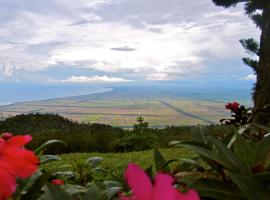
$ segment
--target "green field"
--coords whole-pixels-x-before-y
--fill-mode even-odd
[[[123,153],[76,153],[60,155],[61,159],[60,161],[56,161],[46,164],[45,167],[50,170],[57,171],[59,167],[66,164],[70,164],[74,163],[74,161],[78,162],[82,161],[83,162],[91,157],[102,157],[105,159],[100,166],[105,169],[105,173],[103,178],[107,180],[113,179],[115,177],[122,177],[123,174],[126,168],[128,163],[133,162],[139,164],[141,167],[146,168],[152,165],[154,165],[153,150],[148,150],[146,151],[135,152]],[[167,161],[171,159],[190,158],[196,156],[196,154],[187,149],[177,148],[170,148],[168,149],[162,149],[160,150]]]

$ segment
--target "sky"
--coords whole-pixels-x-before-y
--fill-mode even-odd
[[[76,84],[128,82],[137,81],[199,80],[238,80],[247,81],[256,79],[251,69],[244,65],[241,59],[246,53],[239,43],[239,39],[253,37],[259,39],[259,30],[244,13],[242,5],[227,9],[215,6],[211,0],[106,0],[48,0],[44,1],[36,0],[0,0],[0,83]]]

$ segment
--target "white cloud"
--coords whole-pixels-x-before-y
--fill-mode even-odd
[[[1,66],[0,64],[0,80],[12,80],[16,79],[16,77],[19,73],[17,68],[15,66],[8,62],[4,62]]]
[[[117,77],[99,76],[95,75],[97,76],[73,76],[66,78],[68,79],[58,80],[50,79],[47,81],[52,82],[69,83],[98,83],[102,82],[106,83],[123,82],[128,82],[132,80],[129,80]]]
[[[153,73],[155,74],[150,74],[147,76],[147,80],[169,80],[173,78],[168,75],[169,74],[163,73]]]
[[[243,80],[249,80],[256,81],[257,77],[255,74],[250,74],[245,77],[241,79]]]
[[[208,71],[207,61],[217,59],[237,59],[242,57],[244,51],[237,41],[242,38],[257,36],[255,27],[250,20],[242,14],[242,8],[232,8],[231,10],[215,7],[211,1],[207,0],[185,2],[184,7],[182,1],[169,0],[165,1],[161,0],[77,0],[75,5],[73,0],[50,0],[46,1],[20,0],[9,1],[3,0],[3,10],[0,9],[0,20],[1,24],[0,33],[0,62],[10,61],[18,68],[24,71],[34,71],[40,73],[46,69],[58,66],[70,66],[92,70],[97,70],[105,74],[112,73],[118,73],[123,75],[127,72],[136,76],[148,79],[176,79],[183,76],[188,77],[200,75]],[[9,15],[4,14],[8,11]]]

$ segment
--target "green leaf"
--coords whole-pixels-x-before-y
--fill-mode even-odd
[[[63,185],[64,190],[72,196],[75,195],[83,194],[86,193],[87,189],[87,188],[84,187],[79,185]]]
[[[220,160],[221,159],[227,164],[225,165],[230,166],[231,169],[234,169],[230,171],[235,171],[240,172],[245,174],[249,172],[248,168],[243,164],[239,158],[237,158],[235,154],[224,144],[218,140],[211,136],[208,136],[207,138],[211,143],[215,145],[217,152],[217,158],[218,156]]]
[[[52,183],[47,183],[45,186],[45,198],[43,199],[48,200],[73,200],[73,198],[67,193],[69,192],[67,192],[60,187],[61,186],[50,184]]]
[[[255,148],[256,151],[260,161],[263,162],[265,162],[266,159],[269,158],[270,154],[270,135],[266,137],[258,143],[257,144]]]
[[[93,183],[89,185],[89,188],[87,192],[86,192],[84,197],[83,200],[107,200],[107,198],[106,194],[105,194],[100,190],[96,184]]]
[[[66,146],[66,143],[61,140],[50,140],[44,143],[35,150],[35,154],[37,155],[41,155],[42,151],[46,149],[46,147],[50,146],[48,145],[57,144],[64,144],[62,145]]]
[[[258,160],[256,152],[253,146],[242,136],[238,134],[236,134],[236,140],[234,144],[234,149],[235,153],[241,161],[250,167],[255,164]]]
[[[230,170],[234,170],[235,169],[231,162],[227,161],[227,159],[224,159],[224,156],[221,156],[219,155],[210,148],[209,146],[202,143],[196,142],[183,142],[176,146],[178,146],[185,147],[190,149],[205,157],[218,163],[222,165],[226,168]]]
[[[208,179],[202,178],[204,179],[200,179],[193,184],[192,185],[193,188],[197,191],[198,191],[201,196],[205,197],[209,197],[220,200],[229,200],[236,199],[238,200],[245,199],[244,197],[239,190],[236,189],[229,184],[226,184],[220,181],[213,179]]]
[[[33,200],[37,199],[37,197],[45,183],[48,181],[48,174],[41,173],[39,170],[38,172],[31,176],[27,181],[27,183],[23,190],[23,194],[20,199],[21,200]]]
[[[54,155],[43,155],[41,156],[40,157],[40,164],[44,164],[50,162],[61,160],[62,159],[58,156]]]
[[[253,178],[260,182],[264,182],[270,184],[270,172],[261,172],[263,173],[259,173],[252,175]]]
[[[97,167],[104,159],[101,157],[90,157],[89,160],[88,158],[86,162],[92,166],[90,167]]]
[[[248,200],[265,200],[270,198],[270,191],[263,185],[258,182],[253,178],[250,176],[245,176],[232,173],[229,173],[229,175],[232,179],[234,183],[235,183],[245,196]]]
[[[159,150],[155,147],[154,150],[154,156],[155,166],[157,171],[163,171],[164,169],[165,163],[166,165],[166,161],[165,159]]]

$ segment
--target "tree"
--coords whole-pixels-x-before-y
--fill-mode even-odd
[[[270,108],[270,0],[211,0],[218,6],[222,6],[226,8],[232,6],[234,6],[239,3],[244,3],[245,7],[244,8],[246,13],[253,21],[261,31],[261,35],[259,44],[252,38],[239,41],[251,56],[256,55],[260,58],[258,61],[251,58],[243,58],[244,63],[250,66],[254,71],[257,76],[257,80],[255,85],[253,97],[254,103],[254,121],[270,125],[269,124],[270,120],[270,116],[269,112]]]

